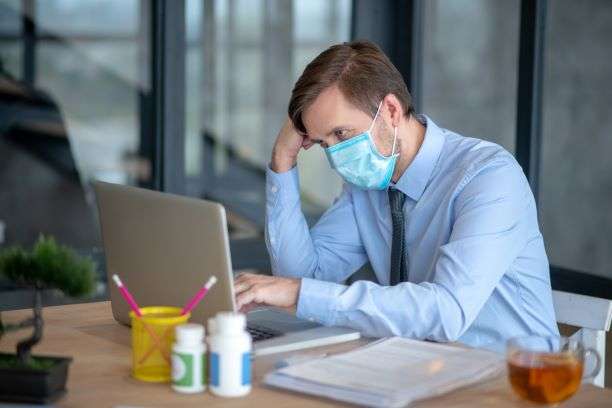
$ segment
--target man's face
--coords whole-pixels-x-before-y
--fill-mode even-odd
[[[326,148],[347,140],[368,130],[372,123],[373,118],[369,115],[348,102],[337,86],[331,86],[323,91],[303,113],[302,119],[307,132],[307,139],[311,142]],[[384,155],[391,154],[393,142],[393,135],[388,126],[385,125],[386,107],[382,106],[372,130],[372,137],[379,152]]]

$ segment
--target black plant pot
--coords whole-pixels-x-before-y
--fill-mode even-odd
[[[66,391],[66,384],[68,373],[68,367],[73,358],[65,357],[39,356],[34,356],[34,359],[39,358],[43,358],[54,362],[48,369],[38,369],[23,367],[0,367],[0,401],[36,403],[47,403],[55,401],[64,395]],[[0,358],[4,357],[7,358],[12,354],[0,353]]]

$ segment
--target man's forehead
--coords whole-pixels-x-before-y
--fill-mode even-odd
[[[303,121],[310,137],[316,137],[324,135],[331,132],[335,127],[355,124],[364,113],[347,100],[337,87],[330,87],[322,92],[315,100],[305,111],[303,115]]]
[[[342,111],[347,103],[345,98],[336,86],[332,86],[322,91],[312,103],[306,109],[303,116],[304,121],[306,126],[310,125],[312,127],[328,119],[332,118],[338,114],[338,111]]]

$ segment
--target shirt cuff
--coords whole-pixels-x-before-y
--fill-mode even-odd
[[[275,172],[268,166],[266,169],[266,191],[267,203],[273,207],[278,203],[283,203],[289,200],[299,200],[300,194],[299,180],[297,166],[294,166],[291,170],[280,173]]]
[[[346,287],[342,285],[330,282],[307,278],[302,278],[297,307],[296,316],[300,318],[320,323],[327,326],[335,325],[336,302],[339,297]]]

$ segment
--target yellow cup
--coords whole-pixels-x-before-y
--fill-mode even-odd
[[[191,314],[181,315],[181,308],[156,306],[157,307],[141,307],[142,317],[137,317],[134,312],[130,312],[132,343],[132,376],[140,380],[150,382],[171,382],[171,347],[174,342],[176,326],[188,322]]]

